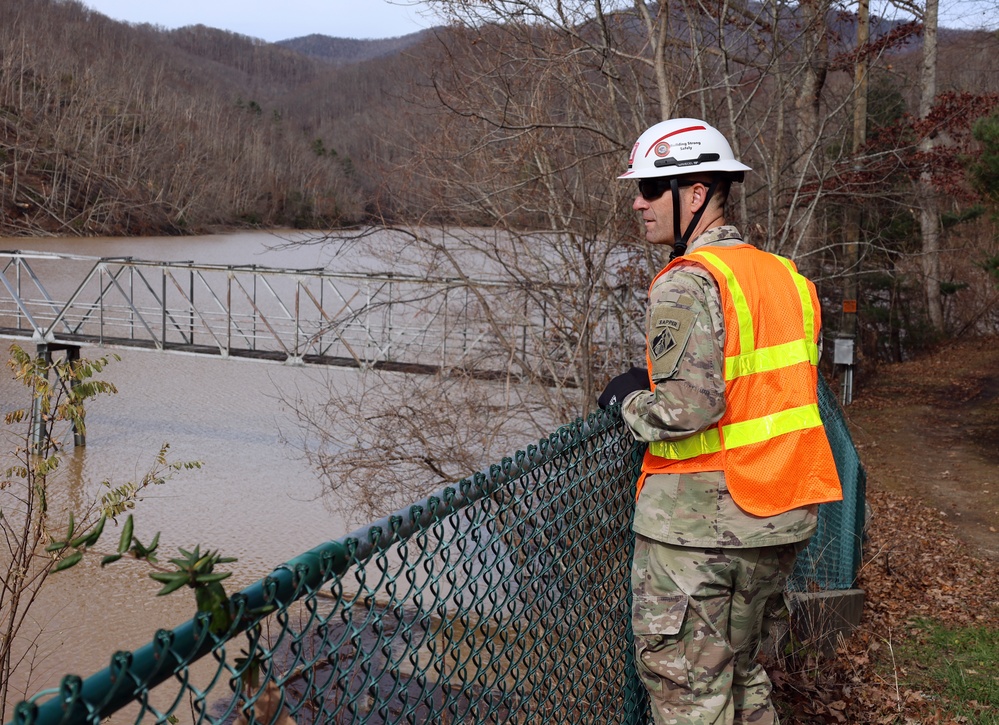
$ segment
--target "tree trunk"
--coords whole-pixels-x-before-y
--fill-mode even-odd
[[[817,176],[817,150],[820,146],[821,126],[821,100],[828,72],[829,56],[828,0],[804,0],[799,6],[802,17],[802,39],[804,46],[799,90],[795,102],[795,111],[799,151],[794,165],[799,189]],[[812,204],[807,204],[796,211],[797,219],[794,226],[802,230],[799,237],[797,260],[800,270],[809,277],[816,277],[818,260],[814,256],[819,246],[819,233]]]
[[[921,207],[919,217],[922,241],[922,263],[928,316],[933,329],[942,333],[944,325],[942,301],[940,289],[940,247],[941,233],[939,207],[939,200],[935,192],[929,170],[924,170],[920,175],[918,186]],[[929,117],[936,94],[938,0],[927,0],[925,8],[923,58],[921,80],[920,120]],[[927,133],[920,143],[920,151],[927,155],[935,144],[933,133]]]

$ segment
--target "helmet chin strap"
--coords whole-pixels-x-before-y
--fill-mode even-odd
[[[671,261],[684,255],[688,244],[689,238],[705,212],[719,182],[719,178],[714,178],[709,184],[704,202],[694,214],[685,232],[681,236],[680,227],[680,205],[679,184],[677,178],[673,177],[670,181],[671,193],[673,205],[673,216],[674,248],[669,259]]]

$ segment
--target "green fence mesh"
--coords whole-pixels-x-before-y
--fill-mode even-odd
[[[84,680],[68,674],[57,691],[45,691],[16,706],[13,722],[21,724],[98,723],[116,712],[115,722],[298,723],[646,723],[650,719],[644,692],[634,672],[629,591],[634,483],[643,453],[613,411],[581,420],[496,466],[353,535],[322,545],[292,560],[231,599],[232,625],[222,633],[202,614],[173,631],[159,630],[152,642],[137,651],[115,653],[108,668]],[[832,518],[820,509],[821,530],[801,586],[825,588],[830,582],[852,584],[859,547],[856,511],[863,508],[862,473],[835,400],[825,388],[823,413],[830,430],[839,425],[846,437],[833,437],[837,457],[853,455],[855,471],[843,480],[862,484]]]
[[[817,530],[806,549],[799,555],[794,572],[789,581],[789,588],[796,591],[849,589],[854,585],[862,554],[862,539],[866,518],[866,475],[835,395],[821,375],[819,379],[819,407],[825,430],[834,455],[837,469],[843,488],[843,501],[821,505]]]

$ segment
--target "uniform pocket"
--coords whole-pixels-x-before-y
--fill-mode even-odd
[[[632,626],[635,634],[644,636],[653,635],[675,636],[680,632],[686,612],[688,599],[686,595],[681,593],[665,596],[657,596],[638,593],[634,593],[634,597]]]
[[[664,704],[672,703],[677,704],[690,702],[692,698],[687,654],[685,640],[681,635],[688,604],[688,597],[682,593],[665,596],[655,596],[636,593],[634,597],[632,624],[635,639],[637,668],[645,686],[654,701]]]

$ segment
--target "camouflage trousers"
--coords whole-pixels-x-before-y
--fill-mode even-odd
[[[634,630],[637,670],[650,696],[654,720],[659,725],[726,725],[732,723],[770,725],[778,722],[771,700],[772,683],[757,659],[764,635],[773,619],[785,615],[784,586],[804,542],[771,547],[739,549],[700,549],[667,545],[637,534],[632,573]]]

